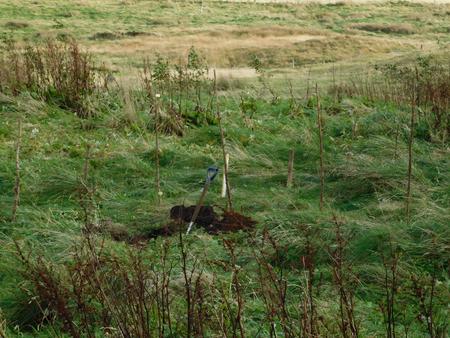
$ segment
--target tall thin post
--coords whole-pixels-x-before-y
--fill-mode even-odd
[[[156,176],[155,180],[158,199],[158,204],[160,205],[161,204],[161,200],[162,194],[160,182],[160,152],[159,137],[160,107],[160,101],[159,103],[160,94],[156,94],[156,98],[155,119],[155,137],[156,159]]]
[[[216,102],[216,113],[219,127],[220,131],[222,151],[224,164],[224,175],[226,188],[227,204],[227,209],[228,211],[232,210],[232,200],[230,187],[229,183],[228,172],[228,166],[227,155],[225,145],[225,139],[219,107],[217,93],[216,76],[216,72],[214,68],[214,95]]]
[[[221,196],[222,198],[226,198],[227,196],[227,179],[225,175],[223,175],[222,188]],[[229,155],[230,154],[226,153],[224,167],[224,172],[228,170],[229,166]]]
[[[289,152],[288,170],[287,181],[286,185],[288,188],[292,187],[293,180],[294,162],[294,149],[291,149]]]
[[[316,86],[317,110],[317,116],[319,143],[320,169],[319,167],[320,173],[320,210],[323,210],[324,198],[324,177],[323,144],[323,133],[322,120],[321,113],[320,100],[318,88],[317,84],[316,82]]]
[[[83,216],[84,224],[86,233],[90,233],[92,230],[94,222],[92,215],[93,213],[93,196],[95,192],[95,188],[90,186],[89,182],[90,166],[92,146],[91,144],[87,144],[86,148],[83,168],[82,175],[80,179],[80,191],[79,189],[80,206],[83,212]]]
[[[410,220],[410,213],[411,191],[411,185],[412,169],[413,153],[412,149],[414,137],[415,114],[416,110],[416,99],[417,101],[416,88],[417,84],[414,82],[414,87],[411,106],[410,132],[408,146],[408,167],[407,182],[406,205],[406,216],[408,223]]]
[[[335,67],[333,64],[332,73],[333,90],[334,92],[334,102],[336,105],[337,101],[337,93],[336,76],[336,72]]]
[[[21,184],[20,175],[20,152],[22,133],[22,125],[21,120],[19,117],[18,124],[18,134],[16,142],[15,155],[15,176],[14,195],[14,199],[12,211],[12,222],[15,222],[17,218],[17,211],[19,206],[20,200],[20,182]]]
[[[310,89],[310,80],[311,70],[311,66],[308,71],[307,81],[306,96],[306,101],[310,100],[309,99]]]

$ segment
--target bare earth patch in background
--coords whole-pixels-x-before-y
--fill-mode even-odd
[[[322,34],[315,34],[314,30],[311,33],[296,29],[288,29],[277,27],[263,28],[232,29],[225,27],[215,27],[214,30],[207,30],[173,31],[113,41],[108,41],[90,46],[91,52],[123,57],[158,53],[173,58],[184,57],[191,46],[195,46],[207,59],[210,64],[234,66],[234,62],[238,63],[239,57],[247,52],[254,53],[261,49],[272,50],[290,49],[297,44],[312,40],[317,41],[327,37]]]
[[[329,63],[357,57],[389,53],[400,50],[407,51],[412,46],[389,36],[385,38],[357,34],[359,30],[352,27],[347,34],[340,34],[313,30],[291,29],[277,26],[268,28],[264,27],[233,28],[220,27],[185,30],[173,30],[110,41],[104,41],[100,44],[94,43],[89,45],[89,50],[95,54],[107,55],[120,62],[134,60],[140,63],[144,57],[154,57],[157,53],[174,61],[186,59],[189,50],[193,45],[205,58],[211,68],[216,68],[219,76],[230,76],[236,78],[248,78],[257,75],[248,66],[255,56],[259,58],[265,68],[289,68],[293,65],[299,66],[317,63]]]

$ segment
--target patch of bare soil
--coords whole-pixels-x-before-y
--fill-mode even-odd
[[[245,216],[233,211],[225,211],[223,214],[222,219],[217,222],[213,225],[213,233],[228,232],[235,232],[241,230],[247,231],[253,229],[256,223],[252,218]]]
[[[161,227],[142,234],[130,235],[124,226],[113,225],[111,221],[105,221],[102,227],[104,233],[108,233],[113,240],[124,242],[134,245],[142,245],[152,239],[171,236],[179,234],[180,232],[185,233],[188,224],[191,220],[196,206],[190,206],[178,205],[171,208],[170,213],[171,222]],[[195,226],[203,228],[208,233],[212,235],[217,235],[221,233],[226,233],[242,231],[251,231],[256,224],[256,221],[249,217],[233,211],[223,211],[222,216],[217,214],[212,206],[202,206],[195,222]]]
[[[150,54],[156,50],[162,55],[176,59],[185,57],[190,47],[195,46],[206,58],[210,64],[236,66],[242,53],[247,54],[261,49],[272,50],[281,50],[292,47],[296,44],[312,40],[316,40],[324,38],[323,34],[312,30],[290,29],[274,26],[269,29],[264,27],[240,28],[223,26],[212,29],[190,29],[182,30],[178,29],[162,30],[146,35],[142,34],[137,36],[128,35],[119,40],[112,40],[103,39],[102,43],[92,44],[89,48],[91,52],[110,55],[118,57],[125,57]]]
[[[178,205],[173,207],[170,211],[170,218],[175,221],[180,223],[184,222],[187,223],[191,221],[196,207],[195,205],[187,207],[183,205]],[[195,224],[203,227],[207,229],[210,225],[215,223],[218,219],[217,215],[214,210],[212,206],[202,206],[196,219]]]
[[[256,223],[252,218],[245,216],[233,211],[224,211],[220,219],[212,206],[202,206],[195,222],[196,225],[204,228],[209,234],[216,234],[224,232],[235,232],[241,230],[247,231],[252,229]],[[172,208],[170,212],[170,218],[178,223],[189,223],[192,219],[193,214],[196,206],[192,206],[186,207],[182,205],[177,205]]]

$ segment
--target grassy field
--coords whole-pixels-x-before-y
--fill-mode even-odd
[[[0,1],[1,52],[0,71],[0,337],[384,337],[444,337],[448,336],[450,185],[449,117],[450,77],[450,5],[401,2],[377,3],[295,4],[163,1],[26,1]],[[227,199],[221,196],[224,149],[230,156],[229,178],[233,210],[257,222],[252,230],[213,234],[199,225],[189,234],[168,216],[173,205],[196,205],[210,164],[219,166],[219,173],[204,200],[220,214],[227,208]],[[293,184],[287,187],[289,153],[294,153]],[[173,231],[172,236],[155,236],[160,227]]]
[[[426,4],[403,2],[356,4],[341,3],[324,5],[311,3],[298,5],[215,2],[201,2],[169,1],[100,1],[63,2],[55,7],[53,1],[26,2],[0,1],[0,22],[4,36],[12,35],[21,40],[40,40],[50,37],[56,37],[60,39],[75,38],[114,71],[127,71],[135,66],[141,64],[144,57],[154,58],[157,53],[175,59],[186,57],[189,47],[193,45],[205,56],[210,66],[218,68],[247,67],[253,56],[257,55],[263,62],[266,68],[289,68],[321,63],[369,61],[373,58],[394,57],[405,53],[435,50],[449,45],[449,4]]]

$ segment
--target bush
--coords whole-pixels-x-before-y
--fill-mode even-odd
[[[331,88],[330,93],[340,98],[348,96],[349,97],[363,96],[370,100],[380,100],[392,102],[397,104],[410,106],[414,95],[416,104],[422,110],[422,115],[428,125],[428,135],[424,135],[424,129],[422,125],[422,138],[426,139],[440,138],[444,141],[450,132],[450,123],[448,116],[450,84],[450,67],[447,59],[441,60],[436,56],[421,56],[410,62],[403,60],[399,62],[374,65],[376,73],[365,78],[357,78],[347,82]]]
[[[90,113],[85,104],[85,98],[97,89],[96,81],[97,73],[94,68],[90,55],[82,52],[75,41],[63,42],[49,40],[43,45],[32,44],[26,45],[24,49],[11,42],[7,43],[0,55],[0,91],[16,95],[23,91],[28,91],[36,93],[47,101],[54,102],[61,107],[74,110],[79,117],[87,117]]]

